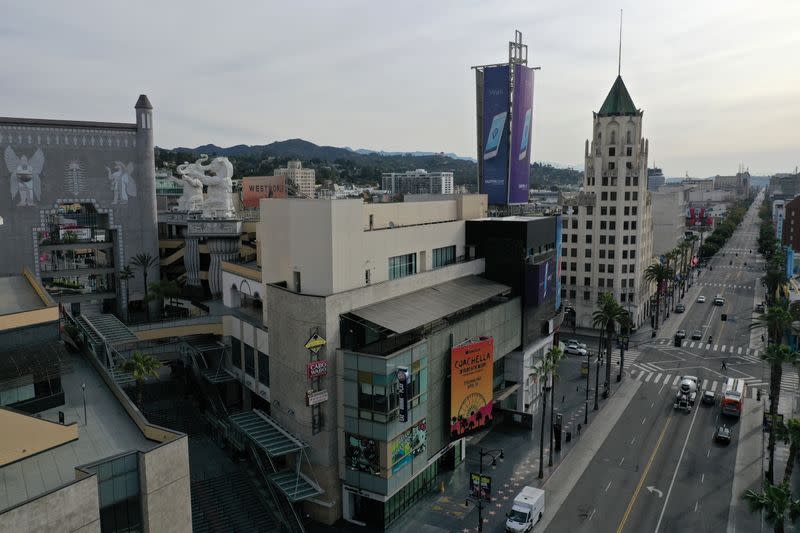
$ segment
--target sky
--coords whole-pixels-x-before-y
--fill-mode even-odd
[[[154,106],[156,144],[163,147],[268,143],[298,137],[318,144],[395,151],[439,151],[476,156],[474,66],[507,61],[508,42],[519,29],[529,47],[529,65],[541,67],[534,82],[533,159],[582,167],[585,139],[591,136],[592,112],[598,110],[616,77],[620,7],[623,13],[622,75],[636,106],[644,110],[644,134],[650,141],[650,166],[659,165],[667,176],[733,174],[741,163],[755,175],[791,171],[800,163],[800,68],[799,1],[758,2],[705,0],[661,2],[546,1],[294,1],[100,1],[0,0],[0,47],[5,64],[0,70],[1,116],[133,122],[133,106],[139,94],[146,92]]]

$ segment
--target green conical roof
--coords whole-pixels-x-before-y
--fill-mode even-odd
[[[613,85],[598,113],[599,116],[636,115],[638,111],[631,98],[621,76],[618,76]]]

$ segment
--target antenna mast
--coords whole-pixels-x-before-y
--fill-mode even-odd
[[[622,75],[621,74],[621,51],[622,29],[622,17],[623,11],[624,10],[620,9],[620,20],[619,37],[619,41],[618,64],[618,76]]]

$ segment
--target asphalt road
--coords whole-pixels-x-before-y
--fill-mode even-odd
[[[755,295],[763,292],[758,280],[764,266],[748,250],[756,250],[757,212],[755,206],[723,249],[693,282],[683,301],[687,308],[684,314],[671,314],[655,339],[630,347],[640,352],[625,379],[641,379],[643,385],[548,527],[551,532],[622,532],[723,531],[727,528],[738,437],[738,419],[725,417],[724,422],[733,427],[733,442],[728,446],[714,444],[713,433],[722,420],[718,406],[703,406],[699,401],[690,413],[673,410],[672,404],[680,375],[699,376],[702,388],[720,392],[725,378],[731,376],[747,379],[747,398],[766,382],[764,366],[750,347],[751,332],[750,327]],[[687,339],[681,348],[672,346],[672,331],[686,329]],[[726,301],[723,307],[713,306],[715,295],[722,295]],[[689,338],[694,330],[702,331],[702,341],[693,341]],[[705,304],[696,301],[700,293],[706,297]],[[726,322],[720,321],[722,311],[729,316]],[[713,343],[707,343],[708,335],[713,335]],[[728,368],[721,369],[723,359]]]

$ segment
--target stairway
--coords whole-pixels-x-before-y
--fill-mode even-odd
[[[280,531],[266,508],[262,504],[256,494],[257,489],[249,480],[247,475],[242,470],[199,481],[193,481],[191,485],[192,523],[194,533],[264,533]]]

